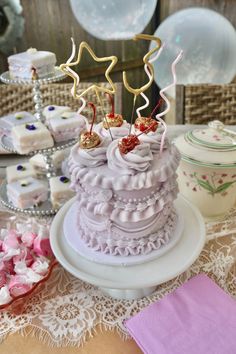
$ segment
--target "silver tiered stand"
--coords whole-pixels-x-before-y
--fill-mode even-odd
[[[7,84],[26,85],[33,85],[32,93],[33,91],[33,100],[35,104],[35,117],[44,124],[44,117],[42,112],[43,108],[43,103],[41,89],[41,85],[56,82],[65,78],[65,74],[57,67],[55,67],[55,72],[41,79],[30,80],[26,79],[14,79],[10,77],[9,71],[5,72],[0,75],[0,79],[3,83]],[[1,185],[0,192],[0,199],[3,205],[11,210],[29,215],[36,216],[50,216],[55,214],[58,210],[58,209],[53,208],[50,201],[43,202],[41,205],[26,209],[17,208],[13,204],[9,202],[6,190],[7,184],[5,180]],[[46,167],[46,174],[48,181],[50,177],[57,175],[52,161],[52,155],[57,151],[64,149],[73,145],[76,143],[76,139],[72,139],[67,141],[59,143],[55,143],[53,147],[37,150],[31,152],[26,156],[31,156],[39,153],[43,155],[45,161]],[[6,135],[2,135],[0,139],[0,143],[5,150],[12,153],[19,154],[14,148],[14,146],[10,137]]]

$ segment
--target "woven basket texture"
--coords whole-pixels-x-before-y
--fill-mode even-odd
[[[212,85],[203,84],[199,85],[185,85],[185,123],[196,124],[204,124],[212,120],[216,119],[221,121],[225,124],[231,125],[236,124],[236,84],[216,85]]]
[[[35,104],[33,100],[32,86],[28,85],[10,85],[0,85],[0,116],[2,116],[13,112],[26,111],[34,113],[35,111]],[[79,100],[73,98],[71,92],[72,84],[61,83],[59,84],[52,84],[42,85],[41,88],[44,106],[51,105],[66,105],[71,107],[71,109],[77,111],[81,104]],[[103,112],[108,113],[111,111],[111,106],[106,95],[101,95],[103,109],[94,92],[90,91],[83,97],[88,101],[90,101],[96,104],[97,114],[97,122],[102,120]],[[92,109],[86,106],[83,112],[90,120],[92,116]],[[91,83],[80,83],[80,89],[78,90],[78,94],[80,93],[91,85]],[[117,93],[115,99],[120,102],[121,91],[119,89],[120,83],[116,83]],[[99,83],[100,86],[107,86],[110,84],[103,83]]]

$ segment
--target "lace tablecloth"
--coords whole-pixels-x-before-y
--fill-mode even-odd
[[[89,335],[93,335],[98,324],[105,329],[116,330],[124,339],[129,337],[123,325],[124,320],[132,316],[151,303],[161,298],[178,287],[193,275],[203,272],[207,274],[232,296],[236,296],[236,208],[228,214],[222,222],[207,223],[207,236],[208,240],[200,256],[194,264],[184,273],[172,280],[159,286],[155,292],[150,296],[137,300],[115,300],[106,296],[97,288],[73,277],[59,265],[57,265],[48,281],[30,297],[19,308],[15,307],[11,310],[0,311],[0,341],[4,339],[10,333],[18,332],[24,335],[33,335],[50,345],[54,346],[81,345]]]

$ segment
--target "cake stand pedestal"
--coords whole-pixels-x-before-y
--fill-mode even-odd
[[[184,221],[184,228],[181,236],[177,244],[160,257],[145,262],[127,266],[123,265],[114,265],[102,264],[86,259],[73,249],[67,242],[63,229],[64,219],[72,205],[74,204],[75,198],[66,203],[59,211],[53,220],[50,231],[50,241],[53,252],[60,264],[68,271],[76,277],[82,280],[99,287],[104,293],[112,297],[122,299],[134,299],[149,295],[155,290],[156,286],[174,278],[188,269],[197,258],[203,248],[205,241],[205,226],[204,221],[198,209],[182,197],[178,197],[175,204],[178,213],[182,214]]]

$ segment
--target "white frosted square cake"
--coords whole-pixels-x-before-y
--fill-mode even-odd
[[[5,116],[3,116],[0,120],[2,130],[3,128],[4,133],[9,134],[14,126],[17,126],[23,124],[29,123],[37,120],[34,115],[25,111],[20,111],[22,112],[17,112],[9,114]]]
[[[70,112],[71,110],[71,108],[67,106],[49,105],[50,106],[45,106],[43,110],[43,114],[46,120],[46,121],[50,120],[50,119],[55,117],[61,115],[66,112]]]
[[[39,205],[42,202],[47,200],[48,196],[48,189],[46,185],[40,181],[34,178],[30,177],[23,180],[19,180],[14,182],[7,185],[7,195],[10,202],[15,206],[21,208],[28,208]]]
[[[50,186],[51,199],[52,205],[56,208],[60,207],[61,206],[75,195],[74,191],[70,188],[70,181],[67,177],[63,176],[58,176],[56,177],[52,177],[49,182]]]
[[[79,136],[80,132],[86,128],[87,121],[85,117],[75,112],[64,112],[64,113],[60,115],[50,119],[48,125],[52,135],[57,142],[64,141],[75,138]]]
[[[29,161],[32,167],[37,174],[38,175],[45,175],[46,173],[46,164],[42,154],[37,154],[30,158]],[[66,158],[69,155],[70,149],[68,148],[64,150],[56,151],[52,156],[52,162],[54,166],[57,170],[61,168],[61,165],[62,163]]]
[[[31,124],[24,124],[17,126],[13,127],[11,134],[13,144],[15,148],[19,154],[26,154],[32,151],[46,148],[54,146],[54,143],[52,137],[48,129],[40,122],[35,122]]]
[[[38,51],[34,48],[31,48],[24,52],[12,55],[8,57],[9,70],[11,78],[32,79],[32,73],[33,69],[36,74],[37,74],[38,78],[42,78],[54,72],[54,68],[56,63],[56,57],[54,53],[47,51]]]
[[[34,169],[31,165],[30,163],[24,163],[20,164],[6,167],[6,171],[7,183],[11,183],[21,179],[24,179],[28,177],[36,177],[36,173]]]

